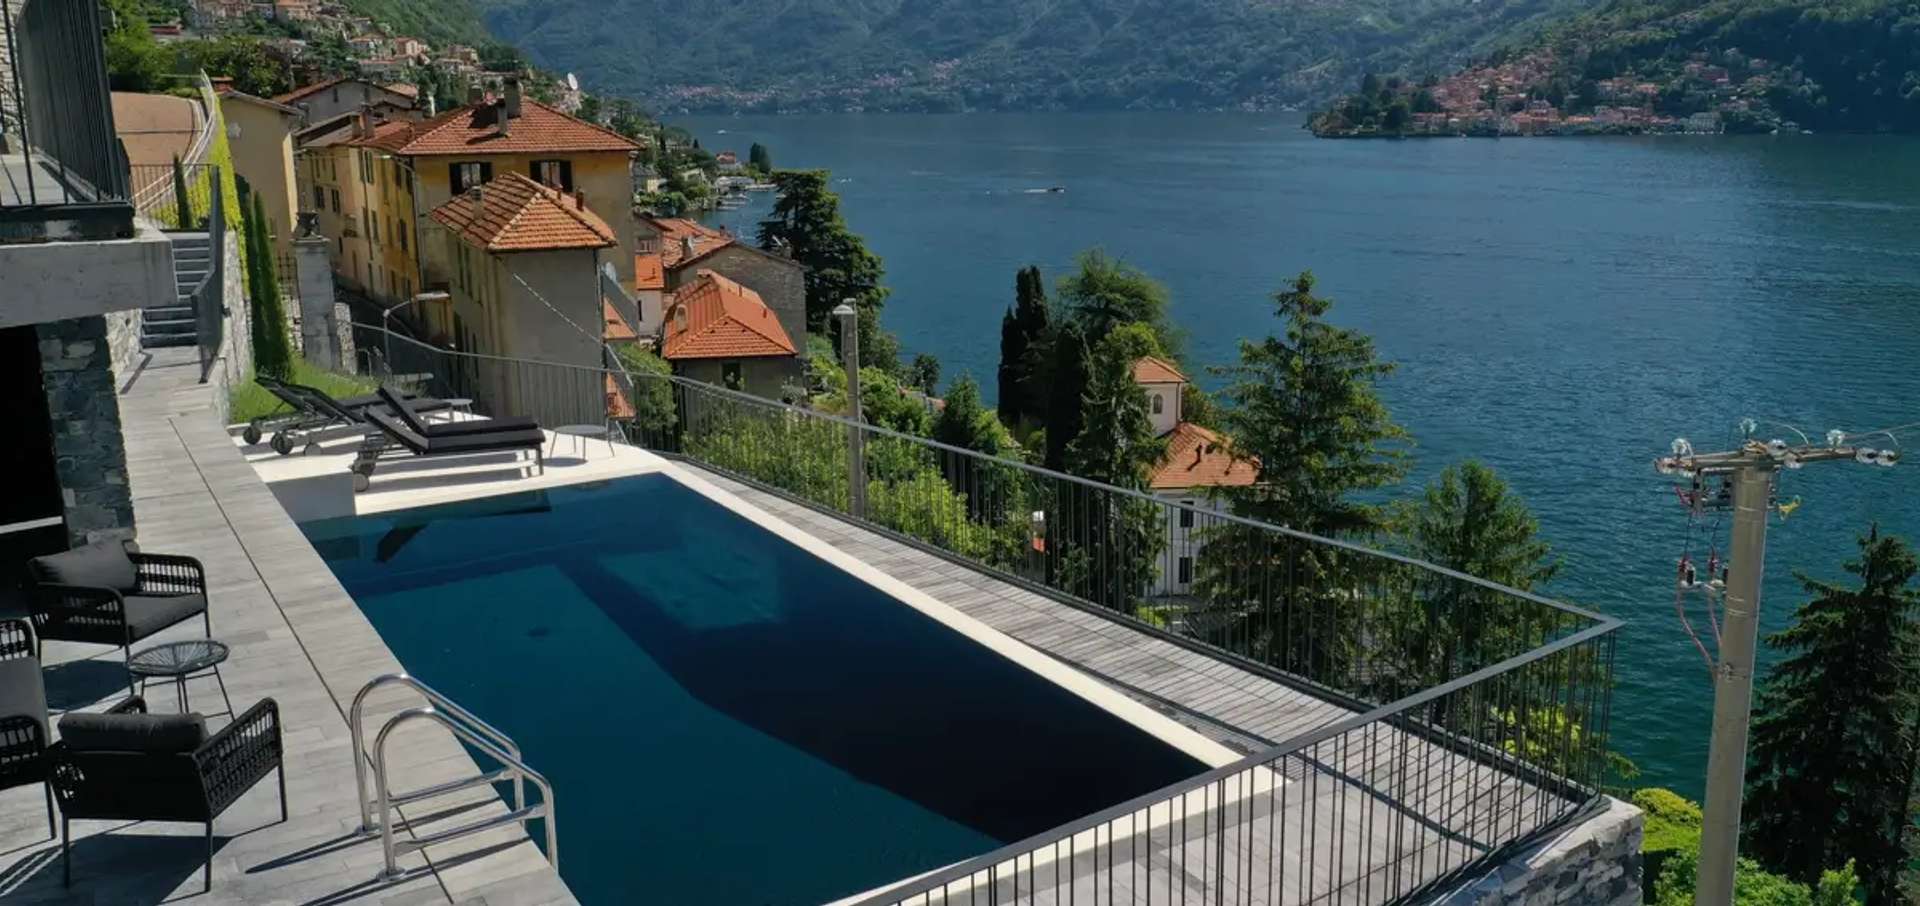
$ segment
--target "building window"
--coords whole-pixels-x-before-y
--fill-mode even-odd
[[[329,193],[332,212],[338,215],[341,211],[340,196],[337,189],[329,189]]]
[[[1178,559],[1177,568],[1177,582],[1182,585],[1186,585],[1192,583],[1193,561],[1191,556],[1183,556]]]
[[[371,152],[363,150],[359,154],[360,172],[363,183],[370,184],[374,183],[373,166],[373,160]]]
[[[1152,394],[1151,405],[1152,414],[1157,415],[1162,414],[1164,404],[1162,395],[1158,393]]]
[[[491,179],[492,165],[488,162],[461,162],[450,164],[449,176],[452,193],[456,195],[461,194],[477,186],[482,185]]]
[[[535,160],[530,163],[530,176],[537,182],[562,191],[571,192],[574,187],[571,161],[555,159],[556,160]]]
[[[1194,523],[1194,515],[1192,509],[1179,508],[1179,526],[1182,528],[1191,528]],[[1182,503],[1191,506],[1193,501],[1182,501]]]
[[[727,361],[722,363],[721,369],[722,373],[722,382],[725,387],[738,391],[742,389],[742,374],[741,363],[737,361]]]
[[[396,233],[400,249],[405,253],[408,249],[408,232],[406,223],[402,220]]]
[[[324,210],[326,207],[326,191],[323,187],[315,185],[313,188],[315,210]]]

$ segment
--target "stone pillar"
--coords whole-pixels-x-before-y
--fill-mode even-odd
[[[351,370],[351,361],[343,361],[336,339],[334,285],[329,256],[330,241],[324,237],[308,236],[293,240],[297,290],[300,307],[300,340],[307,361],[323,369],[335,371]]]
[[[70,541],[76,545],[103,538],[133,538],[135,525],[130,495],[115,376],[106,319],[98,315],[37,325],[43,388],[47,398],[57,475],[62,491],[64,515]]]

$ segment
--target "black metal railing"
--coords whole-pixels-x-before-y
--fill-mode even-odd
[[[97,238],[132,235],[127,158],[115,130],[105,59],[100,4],[65,0],[24,0],[18,3],[0,3],[0,37],[5,43],[4,85],[0,85],[0,134],[4,134],[8,155],[0,169],[0,239]],[[57,230],[46,225],[49,221],[59,221]],[[78,210],[48,211],[56,206]]]
[[[131,199],[137,213],[165,230],[200,231],[206,229],[213,205],[218,168],[210,163],[183,163],[176,168],[173,164],[137,164],[130,167]]]
[[[428,377],[428,390],[472,398],[481,413],[530,415],[547,425],[611,419],[638,445],[757,486],[1317,697],[1331,704],[1304,715],[1242,715],[1230,723],[1263,725],[1275,746],[1229,766],[860,901],[864,904],[974,902],[1103,902],[1125,890],[1171,903],[1386,902],[1408,898],[1575,816],[1597,798],[1608,768],[1607,731],[1616,620],[1401,556],[1238,517],[1225,504],[1193,503],[1111,486],[674,376],[632,372],[609,354],[604,368],[524,361],[438,349],[392,335],[385,356],[393,371]]]
[[[229,312],[226,306],[226,258],[227,226],[220,167],[210,167],[208,183],[209,189],[206,229],[208,237],[209,263],[207,274],[192,294],[195,309],[197,340],[203,382],[207,381],[221,354]]]

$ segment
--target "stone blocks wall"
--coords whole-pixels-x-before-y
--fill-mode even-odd
[[[130,309],[107,313],[104,317],[112,367],[122,381],[129,379],[138,363],[137,358],[141,349],[140,335],[143,313],[141,309]]]
[[[1609,798],[1602,810],[1521,851],[1499,865],[1435,897],[1432,901],[1447,906],[1559,906],[1564,903],[1588,906],[1637,906],[1641,901],[1643,815],[1637,807]]]
[[[131,502],[112,348],[106,316],[95,315],[37,325],[43,389],[47,396],[57,475],[62,490],[64,515],[70,541],[76,544],[104,538],[133,538],[134,516]]]

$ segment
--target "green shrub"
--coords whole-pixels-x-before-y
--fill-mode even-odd
[[[1812,888],[1764,870],[1751,859],[1738,859],[1733,900],[1734,906],[1847,906],[1855,902],[1858,877],[1852,860],[1841,868],[1824,872],[1818,884]],[[1653,903],[1657,906],[1693,906],[1698,866],[1697,847],[1677,852],[1668,860],[1654,889]]]
[[[1668,861],[1676,854],[1682,852],[1696,853],[1699,845],[1703,818],[1700,806],[1669,790],[1658,788],[1644,788],[1634,792],[1630,801],[1645,812],[1642,889],[1645,901],[1653,904],[1657,884]]]

